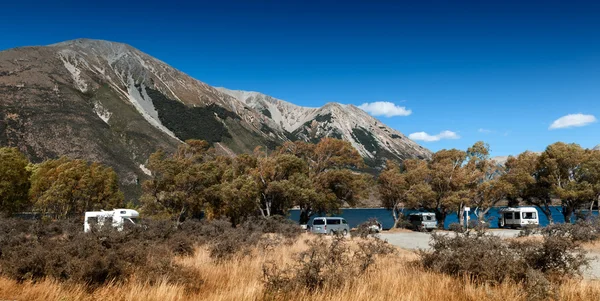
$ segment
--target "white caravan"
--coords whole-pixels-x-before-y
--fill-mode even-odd
[[[112,226],[120,231],[122,231],[125,224],[128,223],[135,225],[138,218],[139,214],[136,210],[128,209],[115,209],[111,211],[91,211],[85,213],[84,226],[84,232],[90,232],[93,225],[103,226],[106,222],[110,222]]]
[[[534,207],[511,207],[507,208],[504,208],[499,211],[501,215],[499,219],[499,228],[511,228],[522,227],[528,225],[539,225],[539,215],[537,209]]]

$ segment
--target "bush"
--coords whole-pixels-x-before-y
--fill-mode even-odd
[[[453,232],[460,233],[464,233],[466,231],[465,227],[464,227],[459,223],[451,223],[450,225],[449,223],[448,229]]]
[[[395,253],[396,249],[382,240],[375,238],[359,241],[354,250],[343,236],[337,235],[331,240],[321,237],[306,241],[309,247],[306,251],[299,253],[295,263],[291,266],[280,268],[272,264],[266,264],[263,268],[265,278],[266,294],[273,294],[292,291],[298,289],[305,289],[312,291],[323,288],[340,288],[349,281],[352,281],[369,269],[375,261],[376,256],[385,256]]]
[[[374,226],[379,226],[379,224],[377,220],[373,218],[370,218],[370,219],[358,225],[358,226],[355,231],[351,231],[351,236],[354,237],[366,238],[370,235],[376,234],[377,232],[371,227]]]
[[[592,219],[584,220],[579,220],[574,224],[567,223],[557,224],[552,224],[540,229],[543,234],[550,236],[556,236],[567,237],[576,242],[588,242],[600,239],[600,221],[597,217]]]
[[[174,256],[188,256],[193,254],[196,245],[206,245],[212,257],[219,260],[230,258],[235,254],[247,252],[252,247],[262,244],[274,245],[296,238],[301,232],[299,227],[280,218],[267,219],[259,219],[245,223],[235,228],[230,223],[221,220],[211,221],[203,221],[187,220],[177,229],[172,222],[144,220],[140,225],[120,232],[109,226],[98,229],[94,228],[90,233],[83,233],[83,226],[80,220],[68,220],[53,222],[29,221],[14,219],[0,219],[0,274],[19,281],[35,281],[46,278],[51,278],[61,281],[83,283],[93,288],[109,282],[122,282],[134,276],[142,282],[155,283],[164,279],[168,282],[184,285],[188,289],[198,289],[199,282],[193,271],[177,265],[173,262]],[[282,237],[279,241],[268,236]]]
[[[531,287],[531,299],[540,294],[541,288],[547,287],[548,283],[560,281],[580,274],[581,268],[588,263],[584,252],[579,245],[567,236],[563,235],[545,235],[542,241],[506,241],[482,231],[459,233],[455,235],[447,235],[433,234],[431,245],[433,252],[421,252],[421,262],[425,268],[438,272],[460,277],[466,277],[477,283],[485,283],[498,284],[506,280],[513,281]]]
[[[538,230],[540,229],[538,225],[530,224],[522,227],[518,234],[518,237],[528,237],[540,231]]]

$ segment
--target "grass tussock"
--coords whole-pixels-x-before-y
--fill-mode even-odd
[[[298,257],[310,250],[315,246],[332,248],[327,242],[335,243],[335,238],[318,238],[305,234],[289,244],[281,244],[267,249],[257,246],[246,252],[239,253],[226,260],[215,259],[208,246],[197,247],[191,256],[180,255],[173,259],[174,263],[187,269],[193,270],[200,284],[197,291],[190,291],[183,285],[166,281],[145,282],[133,276],[128,282],[110,282],[91,291],[83,284],[59,282],[48,278],[37,282],[12,280],[5,277],[0,278],[0,299],[15,300],[125,300],[130,301],[155,300],[341,300],[355,301],[367,300],[527,300],[527,294],[522,286],[508,281],[497,284],[476,283],[465,277],[461,278],[425,270],[417,263],[418,256],[414,253],[401,250],[390,256],[376,256],[373,262],[365,271],[332,286],[325,285],[314,289],[298,286],[290,290],[283,290],[275,294],[268,294],[264,270],[265,265],[274,264],[280,267],[297,267]],[[600,284],[583,280],[569,280],[561,283],[552,299],[557,300],[600,300]],[[347,239],[343,247],[355,252],[360,250],[359,242],[368,244],[369,240]]]

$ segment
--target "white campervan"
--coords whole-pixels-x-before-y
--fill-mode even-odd
[[[507,208],[504,208],[499,211],[501,215],[499,219],[499,228],[513,228],[522,227],[528,225],[539,225],[539,215],[537,209],[534,207],[511,207]]]
[[[128,223],[135,225],[138,218],[139,218],[139,214],[136,210],[128,209],[115,209],[111,211],[91,211],[85,213],[84,226],[84,232],[90,232],[92,225],[102,226],[109,222],[111,223],[112,227],[116,228],[120,231],[122,231],[125,224]]]

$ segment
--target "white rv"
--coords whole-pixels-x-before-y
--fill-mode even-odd
[[[511,228],[522,227],[528,225],[539,225],[539,215],[537,209],[534,207],[511,207],[507,208],[504,208],[499,211],[501,215],[499,219],[499,228]]]
[[[102,226],[109,222],[111,223],[112,227],[116,228],[120,231],[122,231],[125,224],[129,223],[135,225],[138,218],[139,218],[139,214],[136,210],[128,209],[115,209],[111,211],[91,211],[85,213],[84,226],[84,232],[89,232],[92,226],[96,225],[101,227]]]

